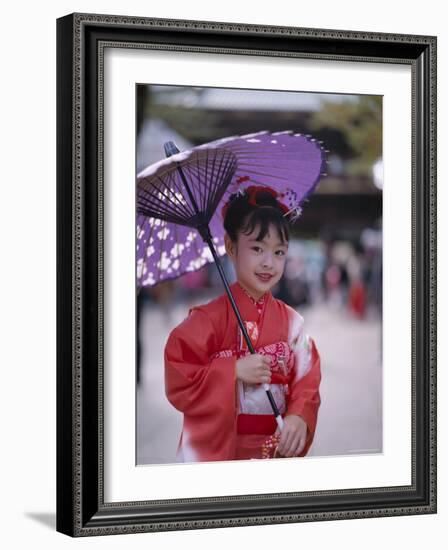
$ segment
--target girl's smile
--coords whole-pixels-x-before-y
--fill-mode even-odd
[[[265,282],[269,282],[273,276],[272,274],[262,274],[256,273],[257,277],[262,281]]]

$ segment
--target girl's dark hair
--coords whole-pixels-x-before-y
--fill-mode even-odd
[[[247,191],[243,193],[236,193],[230,196],[224,219],[224,228],[233,242],[236,242],[239,233],[250,234],[260,224],[260,230],[256,240],[259,241],[263,240],[271,224],[276,228],[283,244],[289,241],[289,222],[284,216],[284,212],[275,197],[270,192],[259,190],[256,193],[256,205],[250,203]]]

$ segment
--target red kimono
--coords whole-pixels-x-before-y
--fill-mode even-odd
[[[262,447],[267,438],[276,431],[276,423],[265,392],[261,385],[248,385],[236,379],[236,360],[249,353],[227,295],[223,294],[209,303],[191,308],[188,317],[170,333],[165,349],[165,382],[167,398],[173,406],[184,414],[183,428],[178,448],[178,460],[186,462],[262,458]],[[293,308],[273,297],[271,292],[265,293],[261,305],[256,303],[237,282],[230,287],[257,353],[271,355],[271,390],[282,415],[300,415],[308,426],[306,445],[300,456],[306,455],[313,440],[320,403],[320,359],[313,340],[303,332],[303,319]]]

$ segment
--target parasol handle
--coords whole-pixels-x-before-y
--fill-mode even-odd
[[[283,418],[280,413],[279,414],[275,416],[276,422],[281,433],[282,429],[283,431],[284,422]],[[269,399],[269,395],[271,395],[273,399],[272,393],[271,393],[269,384],[263,384],[263,387],[267,393]]]

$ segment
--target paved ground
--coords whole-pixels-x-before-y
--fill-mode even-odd
[[[322,402],[319,413],[318,427],[313,445],[308,455],[317,456],[341,455],[382,452],[382,380],[380,326],[380,320],[373,314],[363,321],[354,320],[344,311],[334,305],[319,304],[301,312],[305,318],[308,332],[315,340],[321,355],[322,378],[321,389]],[[144,310],[140,327],[145,343],[142,352],[141,383],[137,390],[137,464],[174,463],[174,458],[182,423],[181,414],[166,401],[164,389],[163,350],[167,335],[171,329],[184,318],[188,307],[184,304],[179,304],[169,309],[169,313],[164,313],[154,306],[149,306]]]

